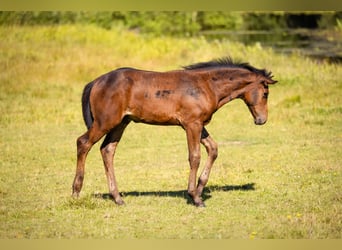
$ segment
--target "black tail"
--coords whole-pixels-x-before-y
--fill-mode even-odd
[[[90,82],[90,83],[86,85],[83,91],[82,98],[82,108],[83,118],[86,125],[88,129],[91,127],[94,119],[93,118],[90,107],[90,93],[93,86],[94,82]]]

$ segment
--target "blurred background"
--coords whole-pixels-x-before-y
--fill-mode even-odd
[[[271,47],[275,52],[286,53],[298,52],[306,56],[317,59],[340,63],[342,59],[342,11],[308,12],[286,12],[282,11],[272,12],[207,12],[203,11],[185,12],[173,12],[169,11],[153,12],[149,11],[129,12],[118,11],[94,12],[63,12],[53,11],[15,12],[0,12],[0,25],[49,25],[72,24],[92,24],[108,30],[118,26],[125,28],[134,32],[147,34],[153,36],[179,36],[185,37],[202,36],[209,40],[222,40],[226,39],[243,43],[247,45],[259,44],[263,47]]]

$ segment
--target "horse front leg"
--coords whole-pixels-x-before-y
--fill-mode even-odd
[[[201,175],[198,181],[197,191],[199,195],[202,195],[203,190],[207,183],[209,179],[210,172],[214,162],[216,159],[218,155],[218,150],[217,144],[210,136],[205,129],[204,127],[203,129],[201,138],[201,142],[205,147],[208,154],[208,157],[205,165]]]
[[[197,177],[197,172],[199,167],[201,155],[200,154],[200,138],[202,127],[202,125],[198,124],[192,124],[186,128],[187,139],[189,154],[190,171],[188,183],[188,193],[193,200],[195,206],[200,207],[204,207],[205,205],[200,196],[200,195],[197,190],[196,183]]]

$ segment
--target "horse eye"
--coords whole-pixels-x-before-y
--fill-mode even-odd
[[[268,96],[268,92],[266,92],[263,94],[263,98],[266,98],[267,100]]]

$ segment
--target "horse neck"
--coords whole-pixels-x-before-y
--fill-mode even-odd
[[[211,76],[214,91],[216,95],[218,102],[218,108],[231,101],[239,97],[246,91],[247,87],[254,79],[252,81],[252,76],[250,72],[242,71],[238,69],[230,69],[232,70],[227,70],[223,72],[221,71],[212,72]]]

